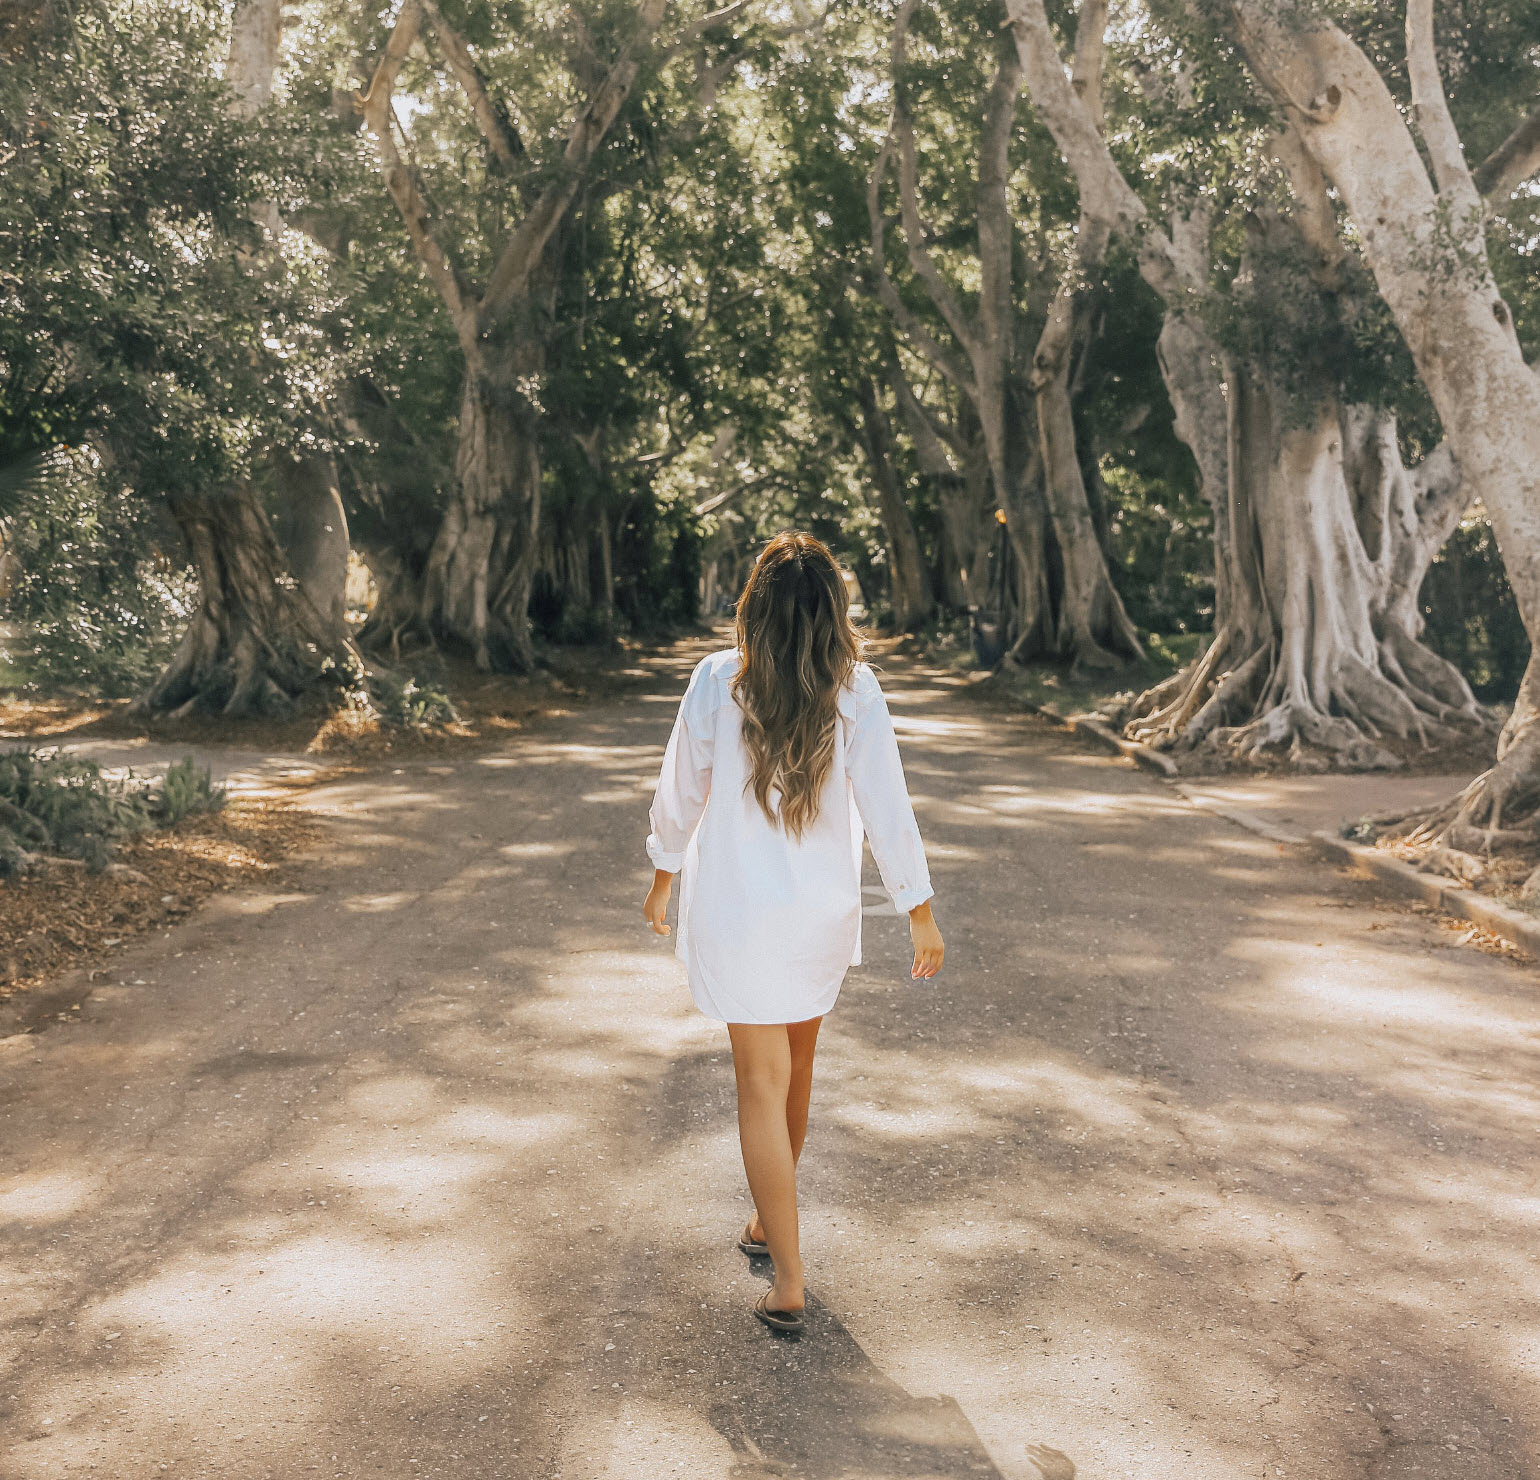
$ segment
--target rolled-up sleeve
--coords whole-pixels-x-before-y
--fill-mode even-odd
[[[853,723],[847,744],[846,763],[856,805],[883,883],[901,915],[933,896],[926,856],[908,792],[894,728],[884,695],[873,683],[875,691]]]
[[[707,665],[710,660],[704,660],[694,669],[667,745],[649,815],[650,829],[645,846],[655,868],[676,874],[682,870],[686,848],[703,814],[710,791],[715,722],[715,703]]]

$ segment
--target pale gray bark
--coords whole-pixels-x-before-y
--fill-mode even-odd
[[[1014,27],[1033,98],[1082,185],[1082,240],[1095,250],[1098,232],[1127,232],[1137,241],[1142,274],[1167,305],[1159,352],[1180,435],[1193,452],[1203,492],[1215,515],[1216,634],[1199,661],[1126,707],[1121,715],[1135,739],[1184,750],[1204,745],[1246,755],[1270,746],[1306,743],[1330,750],[1346,765],[1389,765],[1395,757],[1378,742],[1385,735],[1431,741],[1453,723],[1480,723],[1481,713],[1459,672],[1418,643],[1417,586],[1460,503],[1458,468],[1446,452],[1409,474],[1398,455],[1393,420],[1337,405],[1330,364],[1308,366],[1318,390],[1285,397],[1267,367],[1220,353],[1198,315],[1209,288],[1206,214],[1201,208],[1173,213],[1166,232],[1152,222],[1107,151],[1096,119],[1064,74],[1040,0],[1009,0]],[[1325,184],[1296,134],[1286,128],[1273,139],[1275,159],[1292,186],[1293,204],[1286,217],[1259,210],[1253,230],[1306,265],[1323,290],[1337,290],[1343,253]]]

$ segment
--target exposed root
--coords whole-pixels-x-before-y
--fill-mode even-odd
[[[1207,754],[1231,760],[1255,761],[1268,751],[1285,751],[1295,763],[1303,763],[1307,749],[1323,753],[1335,767],[1347,770],[1393,769],[1404,762],[1381,741],[1387,736],[1414,741],[1426,750],[1491,722],[1456,672],[1444,673],[1441,660],[1409,639],[1382,644],[1383,665],[1376,667],[1350,651],[1337,651],[1329,664],[1315,661],[1307,674],[1301,661],[1277,639],[1265,639],[1246,652],[1223,631],[1198,658],[1179,673],[1137,697],[1120,715],[1127,738],[1173,753]]]
[[[211,495],[180,496],[171,501],[172,512],[183,532],[198,575],[200,602],[169,665],[133,704],[132,712],[183,715],[202,709],[234,717],[288,712],[302,695],[319,688],[341,689],[361,669],[357,654],[339,627],[319,612],[300,585],[288,575],[262,506],[251,489],[242,487]]]
[[[1493,861],[1504,854],[1512,861],[1501,871],[1511,880],[1513,865],[1540,855],[1540,720],[1525,706],[1505,734],[1498,761],[1453,797],[1421,811],[1370,818],[1366,824],[1382,845],[1421,867],[1453,877],[1473,887],[1494,881]],[[1540,867],[1533,868],[1520,890],[1521,898],[1540,902]]]
[[[1488,855],[1507,847],[1533,848],[1540,834],[1540,724],[1532,723],[1507,745],[1496,764],[1476,778],[1456,796],[1427,811],[1387,820],[1386,833],[1411,846],[1454,846]],[[1505,820],[1511,823],[1518,819],[1518,826],[1503,827]]]

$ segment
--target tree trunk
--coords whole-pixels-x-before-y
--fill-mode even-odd
[[[528,673],[535,665],[527,610],[536,556],[535,540],[540,510],[540,461],[534,415],[510,374],[495,376],[479,365],[468,370],[459,426],[456,485],[429,556],[423,591],[423,619],[434,632],[466,643],[479,670],[505,668]],[[526,343],[518,368],[525,375],[539,374],[537,347]]]
[[[1185,749],[1204,744],[1250,755],[1267,745],[1312,743],[1333,751],[1348,765],[1391,764],[1393,757],[1376,741],[1386,733],[1428,739],[1447,724],[1483,718],[1458,671],[1419,644],[1394,580],[1431,557],[1430,541],[1459,488],[1442,456],[1409,475],[1400,465],[1393,430],[1364,435],[1363,413],[1342,413],[1333,394],[1334,368],[1320,363],[1300,371],[1320,389],[1286,406],[1265,366],[1230,361],[1216,374],[1217,355],[1193,308],[1209,291],[1204,213],[1174,217],[1169,237],[1153,226],[1106,148],[1097,119],[1068,85],[1040,0],[1007,0],[1034,101],[1074,170],[1081,188],[1082,231],[1141,227],[1140,271],[1168,306],[1159,350],[1180,433],[1195,455],[1204,492],[1215,512],[1217,632],[1199,661],[1128,705],[1122,714],[1135,738]],[[1273,138],[1277,159],[1295,187],[1294,213],[1287,221],[1262,208],[1252,224],[1264,243],[1287,244],[1332,299],[1340,250],[1323,181],[1288,130]],[[1260,307],[1277,287],[1247,270],[1235,288],[1256,293]],[[1392,532],[1391,508],[1400,509],[1400,526]]]
[[[932,614],[934,603],[921,549],[893,460],[891,428],[871,378],[863,373],[857,380],[857,397],[861,412],[863,442],[869,459],[888,556],[889,595],[895,628],[901,633],[915,630]]]
[[[960,614],[983,604],[987,580],[982,577],[995,536],[997,506],[971,403],[963,398],[960,426],[946,427],[918,400],[896,354],[888,362],[894,398],[910,436],[921,471],[935,482],[949,554],[942,562],[943,596],[949,606]]]
[[[1499,739],[1497,764],[1450,803],[1425,819],[1422,836],[1437,837],[1483,827],[1491,840],[1517,815],[1532,819],[1540,799],[1540,381],[1523,359],[1510,311],[1493,281],[1484,236],[1485,206],[1464,160],[1438,74],[1429,3],[1413,0],[1407,11],[1407,49],[1413,104],[1433,174],[1385,82],[1363,51],[1334,24],[1243,0],[1230,0],[1243,51],[1259,79],[1297,127],[1306,147],[1335,186],[1355,226],[1378,287],[1405,338],[1471,494],[1485,504],[1533,651],[1517,701]]]
[[[1388,768],[1401,762],[1378,741],[1387,735],[1428,745],[1457,725],[1480,725],[1482,713],[1459,671],[1417,642],[1399,582],[1419,579],[1437,546],[1427,528],[1405,519],[1418,480],[1401,465],[1392,422],[1358,407],[1342,411],[1326,393],[1302,413],[1255,366],[1227,364],[1230,463],[1223,534],[1215,564],[1224,573],[1224,602],[1213,641],[1195,665],[1136,700],[1124,718],[1130,737],[1183,752],[1200,747],[1246,758],[1270,746],[1318,746],[1347,769]]]
[[[981,454],[976,451],[965,460],[962,473],[946,475],[938,490],[948,549],[952,553],[944,572],[944,589],[948,603],[959,613],[984,605],[987,586],[987,565],[997,530],[996,505],[988,471]]]
[[[476,289],[444,240],[412,159],[398,150],[392,89],[426,22],[434,34],[494,158],[508,168],[522,150],[469,48],[432,0],[404,0],[358,107],[376,141],[382,175],[423,268],[444,302],[464,355],[466,372],[457,451],[457,485],[426,563],[421,620],[430,630],[465,641],[482,670],[498,666],[526,672],[534,666],[528,607],[537,556],[535,540],[540,513],[539,410],[520,386],[542,378],[564,230],[569,227],[588,169],[628,97],[666,9],[666,0],[639,0],[629,37],[602,74],[572,79],[584,96],[544,174],[544,187],[526,196],[522,213],[502,237],[483,285]]]
[[[134,705],[137,711],[189,712],[196,708],[214,709],[230,717],[286,710],[302,692],[324,682],[342,687],[356,675],[356,659],[343,637],[291,578],[255,491],[246,486],[219,494],[172,497],[169,507],[187,542],[199,583],[200,603],[169,667]]]
[[[1104,549],[1093,517],[1079,459],[1070,388],[1071,355],[1078,342],[1082,349],[1089,327],[1086,294],[1068,281],[1060,287],[1034,357],[1032,378],[1043,467],[1043,486],[1062,565],[1055,643],[1058,653],[1077,666],[1112,668],[1143,657],[1143,648],[1112,581]]]
[[[258,492],[247,483],[214,494],[178,495],[167,500],[192,557],[199,584],[199,605],[171,663],[134,705],[139,711],[214,709],[230,716],[286,709],[303,690],[322,681],[342,685],[362,671],[346,635],[343,607],[347,557],[347,524],[329,460],[277,451],[269,460],[283,512],[281,540],[269,520]],[[280,0],[239,0],[234,10],[226,71],[236,117],[252,118],[271,98],[281,36]],[[272,236],[281,225],[275,204],[263,202],[254,213]]]
[[[277,483],[278,512],[273,522],[274,534],[289,571],[317,611],[340,639],[345,633],[346,586],[349,549],[348,524],[332,459],[312,453],[295,457],[280,452],[271,460]]]
[[[606,617],[606,621],[612,623],[614,614],[614,574],[613,555],[609,509],[601,503],[597,518],[597,534],[600,569],[600,606]]]

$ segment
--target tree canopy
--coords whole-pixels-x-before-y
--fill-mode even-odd
[[[757,541],[789,524],[826,537],[857,577],[874,623],[965,638],[983,660],[1112,668],[1202,642],[1195,665],[1123,705],[1121,723],[1172,751],[1314,746],[1349,764],[1391,764],[1383,741],[1493,724],[1482,704],[1516,695],[1536,620],[1522,581],[1538,558],[1503,468],[1523,459],[1490,428],[1524,416],[1522,375],[1500,410],[1470,411],[1403,293],[1477,292],[1520,368],[1538,347],[1540,10],[1510,5],[1311,6],[963,0],[528,3],[410,0],[384,14],[248,0],[199,12],[150,0],[43,1],[0,21],[0,481],[20,615],[36,623],[61,603],[112,609],[124,651],[156,632],[163,673],[133,668],[148,707],[261,709],[431,644],[492,668],[528,669],[544,644],[695,621],[730,602]],[[1395,120],[1429,203],[1366,220],[1368,172]],[[348,551],[373,580],[367,621],[343,625],[337,585]],[[89,506],[108,539],[60,543],[56,511]],[[1390,110],[1354,155],[1339,120],[1359,105]],[[159,614],[110,590],[156,571]]]

